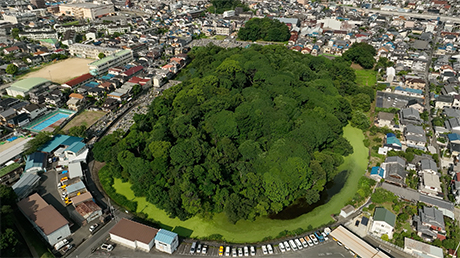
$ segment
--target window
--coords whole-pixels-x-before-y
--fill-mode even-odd
[[[62,239],[62,236],[61,236],[56,239],[58,240]]]

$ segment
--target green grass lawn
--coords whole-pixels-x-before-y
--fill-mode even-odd
[[[227,38],[227,36],[223,35],[215,35],[213,38],[213,39],[218,40],[223,40]]]
[[[235,224],[231,224],[227,219],[223,213],[217,214],[211,220],[201,218],[197,216],[185,221],[170,218],[165,212],[157,208],[152,204],[147,202],[144,197],[135,197],[130,187],[130,183],[124,183],[119,179],[115,179],[114,183],[114,187],[118,193],[125,195],[128,199],[138,201],[137,212],[147,213],[149,218],[160,223],[161,227],[174,231],[174,227],[179,227],[176,231],[187,229],[191,231],[191,237],[197,238],[201,238],[216,234],[221,234],[226,241],[237,243],[251,243],[260,241],[267,237],[276,237],[281,232],[285,230],[291,231],[300,228],[306,230],[310,227],[317,228],[334,221],[330,215],[339,213],[341,208],[353,197],[358,188],[358,180],[364,174],[367,167],[368,159],[368,151],[363,142],[364,136],[361,130],[351,127],[349,124],[344,130],[344,137],[349,140],[354,149],[354,153],[346,158],[344,164],[341,165],[339,170],[349,170],[347,181],[340,193],[333,196],[329,202],[317,208],[310,212],[292,220],[272,220],[266,217],[260,217],[253,221],[246,221],[240,220]]]
[[[364,70],[355,70],[356,77],[356,81],[359,86],[373,86],[377,83],[376,76],[377,72],[373,70],[366,70],[362,69]]]

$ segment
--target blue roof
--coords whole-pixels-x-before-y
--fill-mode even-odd
[[[66,188],[67,193],[73,193],[86,188],[83,182],[81,181],[80,181],[76,183],[68,186]]]
[[[69,146],[76,142],[82,142],[83,138],[71,136],[63,135],[56,135],[54,138],[40,148],[40,151],[45,152],[51,152],[53,151],[61,145]]]
[[[460,139],[460,135],[455,133],[450,133],[452,134],[448,134],[448,137],[449,141],[459,141]]]
[[[397,90],[403,91],[419,94],[423,94],[423,91],[421,90],[408,88],[404,88],[400,86],[398,86],[394,89]]]
[[[86,146],[86,144],[82,142],[75,142],[67,148],[66,151],[70,151],[76,153]]]
[[[393,133],[387,133],[386,136],[389,137],[395,137],[397,136]]]
[[[167,244],[171,245],[174,240],[177,236],[177,234],[173,232],[164,229],[160,229],[156,235],[155,237],[155,241],[158,241]]]
[[[386,142],[386,143],[391,145],[395,144],[399,146],[403,146],[402,145],[400,141],[397,137],[387,137]]]
[[[25,170],[26,171],[31,168],[36,167],[44,167],[45,157],[45,153],[37,152],[35,152],[34,154],[28,155],[26,163]]]
[[[371,169],[371,173],[369,174],[374,175],[378,175],[383,178],[384,176],[384,169],[380,167],[374,167]]]

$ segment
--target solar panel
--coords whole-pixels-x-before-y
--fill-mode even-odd
[[[363,216],[361,222],[362,225],[367,226],[369,221],[369,219],[368,218]]]

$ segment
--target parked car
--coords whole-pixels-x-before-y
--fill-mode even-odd
[[[296,245],[292,239],[290,240],[289,241],[290,247],[291,247],[293,251],[297,251],[297,249]]]
[[[193,242],[191,247],[190,250],[190,254],[194,254],[196,250],[196,247],[197,243],[195,242]]]
[[[324,238],[325,241],[329,240],[328,239],[328,237],[326,233],[324,232],[322,232],[322,234]]]
[[[198,244],[196,251],[196,253],[200,254],[201,252],[202,247],[201,244]]]
[[[203,254],[207,254],[207,245],[203,245],[201,252]]]
[[[343,244],[339,241],[337,241],[337,243],[339,246],[343,246]]]
[[[319,243],[315,236],[312,234],[309,236],[311,240],[312,240],[315,245]]]
[[[250,250],[251,256],[255,256],[256,255],[256,251],[254,246],[250,246]]]
[[[219,248],[219,256],[223,256],[224,248],[225,247],[221,246]]]
[[[299,239],[299,240],[303,247],[306,248],[308,247],[308,245],[307,241],[304,241],[306,240],[302,237],[300,238]]]
[[[300,239],[294,239],[294,241],[296,245],[299,250],[303,249],[303,247],[300,241],[298,240]]]
[[[232,250],[232,257],[237,257],[237,251],[236,247],[233,247]]]
[[[69,243],[67,239],[64,239],[60,241],[54,245],[54,247],[57,251],[58,250],[65,246]]]
[[[267,244],[267,249],[269,254],[273,254],[273,249],[271,245],[272,244]]]
[[[102,250],[110,251],[109,252],[113,250],[113,246],[109,244],[102,244],[101,247]]]
[[[249,250],[247,246],[244,246],[244,256],[249,256]]]
[[[262,251],[264,255],[268,254],[267,249],[265,245],[262,245]]]
[[[291,249],[289,243],[286,241],[284,241],[284,246],[286,250],[287,251],[291,251]]]
[[[306,240],[309,246],[313,246],[314,245],[312,240],[307,236],[305,236],[305,240]]]
[[[286,252],[286,248],[285,250],[284,245],[282,242],[278,244],[280,245],[278,246],[280,250],[282,253]]]
[[[225,256],[230,256],[230,246],[227,246],[225,249]]]
[[[314,234],[319,241],[320,242],[324,242],[324,238],[322,234],[319,232],[315,232]]]
[[[73,244],[69,244],[63,248],[62,251],[65,253],[72,249],[74,245]]]
[[[96,223],[97,224],[92,224],[94,225],[90,226],[89,231],[92,233],[96,230],[99,225]]]
[[[241,257],[243,256],[243,250],[240,246],[238,249],[238,256]]]

